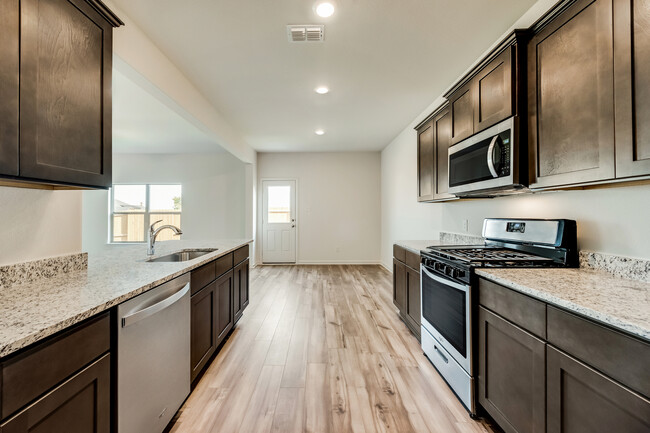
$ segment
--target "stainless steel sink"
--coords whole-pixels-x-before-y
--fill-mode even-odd
[[[188,249],[154,258],[148,259],[147,262],[182,262],[194,259],[210,253],[216,251],[216,249],[205,248],[207,249]]]

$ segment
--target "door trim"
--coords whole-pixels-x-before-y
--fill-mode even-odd
[[[289,178],[265,177],[259,179],[259,191],[261,191],[260,198],[258,202],[258,226],[259,230],[256,243],[260,246],[259,249],[260,258],[259,263],[263,265],[283,265],[300,264],[298,247],[299,243],[299,227],[300,221],[296,221],[295,246],[295,261],[292,263],[284,263],[264,262],[264,246],[263,242],[264,222],[264,181],[293,181],[295,184],[294,198],[295,202],[296,216],[297,218],[299,211],[299,183],[298,178]]]

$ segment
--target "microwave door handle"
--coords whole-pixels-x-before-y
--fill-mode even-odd
[[[493,155],[493,151],[499,136],[497,135],[498,136],[494,136],[488,148],[487,155],[487,164],[490,172],[493,177],[494,178],[498,178],[498,175],[494,166]]]

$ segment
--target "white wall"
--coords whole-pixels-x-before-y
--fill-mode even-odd
[[[0,248],[0,265],[17,263],[55,256],[81,252],[81,233],[79,229],[81,222],[81,191],[54,191],[5,187],[0,187],[0,238],[2,242]]]
[[[247,165],[228,153],[211,154],[160,155],[144,154],[117,154],[113,156],[113,183],[178,183],[183,185],[182,238],[192,240],[239,238],[250,235],[249,221],[247,200],[252,200],[251,194],[247,192]],[[108,235],[108,193],[104,191],[85,191],[83,202],[83,249],[91,253],[105,245]]]
[[[298,242],[297,263],[378,263],[380,247],[380,152],[345,153],[259,153],[257,162],[258,194],[258,209],[262,209],[261,181],[266,178],[287,179],[297,179],[297,214]],[[258,212],[258,239],[261,238],[261,216]],[[258,241],[258,251],[263,248]]]
[[[255,163],[255,152],[247,143],[240,134],[203,95],[200,91],[133,21],[111,1],[105,2],[126,24],[114,30],[113,37],[114,67],[174,110],[212,138],[221,146],[244,162]]]

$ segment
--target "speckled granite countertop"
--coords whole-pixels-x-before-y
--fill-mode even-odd
[[[439,240],[407,240],[403,241],[397,241],[393,243],[418,254],[420,254],[420,251],[425,249],[430,246],[435,246],[442,245]]]
[[[146,245],[109,245],[102,252],[88,255],[88,270],[72,272],[23,284],[16,284],[6,287],[0,287],[0,357],[5,356],[118,304],[230,252],[253,241],[245,239],[206,242],[196,241],[169,241],[156,243],[156,256],[191,248],[217,248],[217,250],[196,259],[184,262],[146,263]]]
[[[616,277],[604,271],[580,269],[476,269],[477,275],[538,299],[650,341],[650,283]]]

